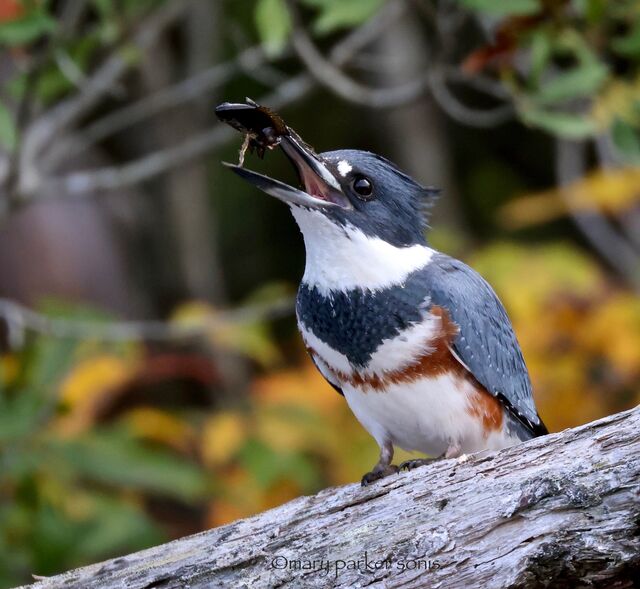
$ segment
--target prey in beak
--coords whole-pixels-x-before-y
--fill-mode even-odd
[[[223,163],[241,177],[266,193],[288,204],[318,209],[338,207],[351,210],[352,205],[344,193],[335,175],[329,168],[326,162],[289,127],[283,121],[277,114],[247,98],[245,103],[223,103],[216,107],[215,111],[218,118],[244,134],[245,138],[240,154],[239,164]],[[301,188],[296,188],[278,180],[247,169],[243,167],[244,155],[247,150],[256,152],[262,158],[266,149],[274,149],[279,146],[294,165],[301,183]]]

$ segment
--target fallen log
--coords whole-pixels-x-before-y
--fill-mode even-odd
[[[463,459],[446,460],[380,481],[365,489],[356,484],[326,489],[313,496],[302,497],[264,513],[150,549],[72,571],[31,584],[32,589],[149,589],[229,587],[318,587],[380,587],[513,588],[640,587],[640,407],[580,427],[544,437],[495,453],[483,453]]]

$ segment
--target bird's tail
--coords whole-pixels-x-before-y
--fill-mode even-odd
[[[526,422],[507,412],[507,429],[520,440],[524,441],[545,435],[547,435],[549,432],[542,420],[538,417],[539,422],[536,424],[527,420]]]

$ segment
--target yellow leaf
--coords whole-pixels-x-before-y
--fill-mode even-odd
[[[233,499],[217,499],[209,505],[206,521],[206,528],[218,527],[237,520],[250,516],[257,512],[257,508],[253,511],[237,504]]]
[[[209,331],[211,341],[218,346],[241,353],[255,360],[265,367],[272,366],[280,360],[280,354],[277,347],[271,340],[267,325],[262,323],[240,324],[227,323],[221,323]]]
[[[633,126],[640,124],[640,117],[637,107],[638,96],[640,96],[640,76],[636,76],[634,79],[626,81],[618,78],[608,84],[604,91],[596,96],[593,111],[593,115],[600,125],[601,128],[609,127],[614,119],[621,118],[629,124]]]
[[[301,494],[301,487],[292,480],[281,480],[274,483],[263,496],[260,507],[260,511],[264,511],[283,504],[297,497]]]
[[[85,360],[76,366],[63,382],[60,390],[62,402],[70,406],[91,404],[100,395],[121,385],[132,376],[133,370],[132,363],[116,356],[108,355],[100,355]]]
[[[186,451],[192,446],[194,439],[194,431],[186,421],[175,415],[153,407],[140,407],[127,412],[124,420],[131,428],[135,435],[150,440],[166,444],[180,450]]]
[[[572,210],[577,212],[600,211],[606,214],[619,213],[640,202],[640,168],[631,167],[619,169],[599,169],[564,187],[560,187],[515,199],[503,207],[500,212],[500,220],[505,226],[514,229],[530,226],[550,221],[566,215]]]
[[[201,444],[201,449],[204,462],[211,467],[218,467],[230,461],[246,439],[248,433],[244,416],[237,412],[228,411],[215,414],[208,419],[204,427]]]
[[[182,304],[175,309],[171,317],[171,321],[182,326],[194,327],[203,326],[203,327],[214,320],[216,316],[216,311],[212,306],[205,302],[199,301],[191,301]]]
[[[195,301],[184,304],[177,308],[172,317],[173,322],[184,327],[195,328],[200,327],[212,345],[243,354],[255,360],[265,367],[271,366],[280,360],[280,356],[277,346],[272,342],[268,327],[265,323],[258,322],[250,323],[237,323],[227,320],[211,306],[203,302]]]
[[[532,326],[539,333],[538,324],[532,318],[539,314],[541,318],[550,301],[569,294],[573,296],[590,296],[600,287],[602,278],[598,266],[593,260],[576,248],[564,243],[554,243],[537,247],[524,247],[514,243],[502,242],[483,249],[470,260],[471,265],[483,275],[496,290],[514,321],[522,320],[524,326]]]
[[[336,393],[306,356],[302,368],[276,372],[257,380],[253,387],[256,394],[256,402],[258,406],[267,407],[282,405],[294,405],[310,409],[326,415],[330,413],[338,406],[344,404],[344,399]]]
[[[9,354],[0,356],[0,385],[9,386],[15,381],[19,374],[20,366],[18,359],[14,356]]]
[[[580,333],[582,342],[592,354],[606,358],[615,370],[619,372],[622,377],[628,379],[640,374],[640,300],[634,296],[626,294],[614,297],[599,305],[597,311],[584,321]]]
[[[98,412],[127,381],[135,374],[138,364],[137,360],[104,354],[86,359],[79,363],[62,382],[60,389],[60,399],[62,403],[68,410],[65,414],[57,419],[53,424],[54,429],[62,436],[73,436],[91,426]]]
[[[213,528],[254,514],[260,511],[263,494],[247,470],[237,466],[233,466],[225,470],[224,477],[224,487],[218,497],[210,503],[207,518],[207,524]]]

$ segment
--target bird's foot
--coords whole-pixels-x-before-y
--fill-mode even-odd
[[[425,465],[431,464],[440,460],[445,457],[443,456],[432,458],[424,458],[412,459],[402,462],[399,467],[401,471],[402,470],[410,471]]]
[[[382,468],[375,468],[371,471],[367,473],[362,477],[361,484],[362,487],[365,487],[376,481],[393,474],[397,474],[399,471],[399,467],[395,465],[391,464],[387,466]]]

